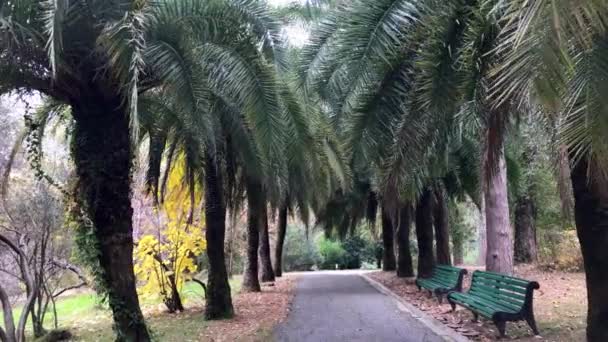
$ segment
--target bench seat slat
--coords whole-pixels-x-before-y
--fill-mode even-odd
[[[530,282],[530,281],[519,278],[512,277],[491,272],[484,272],[477,275],[481,278],[485,278],[494,280],[513,285],[522,287],[526,287]]]
[[[503,305],[490,299],[475,295],[463,294],[456,293],[449,298],[456,299],[456,301],[461,302],[468,303],[475,306],[487,308],[489,312],[500,312],[515,313],[520,310],[509,307]]]
[[[490,294],[485,293],[481,292],[473,292],[469,291],[468,293],[469,295],[479,297],[485,300],[492,302],[494,302],[500,305],[516,311],[518,311],[522,309],[524,303],[515,303],[504,300],[505,299],[495,297]]]
[[[480,278],[482,279],[477,279],[477,284],[482,284],[489,287],[498,287],[503,289],[507,289],[513,292],[518,294],[525,295],[526,291],[525,287],[514,286],[509,284],[501,283],[491,280]]]
[[[498,296],[508,298],[516,302],[525,302],[525,295],[523,295],[506,291],[499,287],[492,287],[486,286],[482,284],[476,283],[475,286],[471,286],[471,290],[476,291],[489,293]]]

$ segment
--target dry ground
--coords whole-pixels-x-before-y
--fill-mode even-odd
[[[525,265],[516,268],[516,275],[526,279],[539,281],[540,289],[534,293],[534,311],[541,336],[536,338],[524,322],[513,322],[507,323],[507,340],[516,341],[543,341],[568,342],[585,341],[584,334],[586,314],[586,293],[583,273],[545,272],[533,267]],[[482,341],[496,341],[497,331],[492,322],[480,319],[478,323],[472,322],[472,314],[467,309],[459,308],[453,313],[449,304],[444,299],[444,304],[440,305],[435,298],[428,298],[428,292],[419,292],[414,283],[414,279],[397,278],[394,272],[375,272],[367,275],[381,283],[420,309],[430,314],[451,328],[473,340]],[[469,271],[469,275],[465,280],[465,290],[469,286],[471,274],[475,267],[466,267]]]
[[[294,294],[295,276],[291,275],[286,275],[275,282],[273,286],[264,285],[261,293],[246,293],[238,294],[234,300],[234,304],[237,314],[233,319],[220,321],[209,322],[208,326],[201,335],[201,341],[237,341],[241,342],[258,341],[268,341],[275,325],[276,325],[286,318],[289,311],[289,306]]]

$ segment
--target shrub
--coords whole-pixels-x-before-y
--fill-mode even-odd
[[[317,240],[317,245],[321,259],[319,266],[320,269],[336,269],[336,264],[339,269],[343,265],[344,259],[346,252],[339,241],[334,241],[330,239],[325,238],[324,236],[320,236]]]
[[[540,249],[541,267],[548,269],[560,270],[572,272],[581,271],[584,269],[583,260],[577,235],[575,230],[572,229],[564,231],[551,231],[545,232],[540,236],[543,241],[540,245]]]
[[[307,236],[303,226],[290,226],[287,230],[284,247],[283,266],[285,271],[307,271],[311,270],[313,266],[320,262],[320,258],[316,247],[311,239]]]

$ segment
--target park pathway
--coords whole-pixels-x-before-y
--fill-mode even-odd
[[[443,340],[410,315],[400,310],[394,300],[379,292],[355,272],[339,272],[320,272],[302,273],[298,278],[295,297],[288,317],[274,332],[275,342],[373,342],[377,341],[388,342],[438,342]]]

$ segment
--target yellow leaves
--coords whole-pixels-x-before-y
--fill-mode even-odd
[[[157,233],[143,235],[139,240],[134,252],[135,262],[134,271],[141,284],[139,291],[143,296],[156,296],[169,297],[171,292],[171,281],[174,280],[179,291],[183,284],[199,270],[195,259],[205,251],[206,245],[202,230],[192,224],[187,223],[191,210],[200,207],[202,192],[200,186],[195,184],[193,197],[188,184],[184,155],[180,154],[169,173],[167,180],[167,189],[162,207],[154,209],[154,214],[158,216]]]
[[[192,201],[190,188],[187,181],[188,177],[186,170],[186,164],[184,155],[180,154],[174,163],[167,177],[167,189],[164,200],[163,207],[165,213],[170,221],[181,222],[186,220],[191,208],[197,208],[200,204],[202,196],[202,191],[199,184],[195,182],[194,186],[193,197],[194,201]]]
[[[143,296],[169,295],[170,291],[170,277],[174,275],[177,288],[181,289],[185,281],[198,271],[196,258],[203,253],[206,247],[206,243],[202,236],[202,232],[197,229],[188,229],[187,225],[181,226],[170,225],[161,232],[161,242],[154,235],[144,235],[139,241],[134,252],[136,262],[134,268],[137,278],[144,284],[138,289]]]

